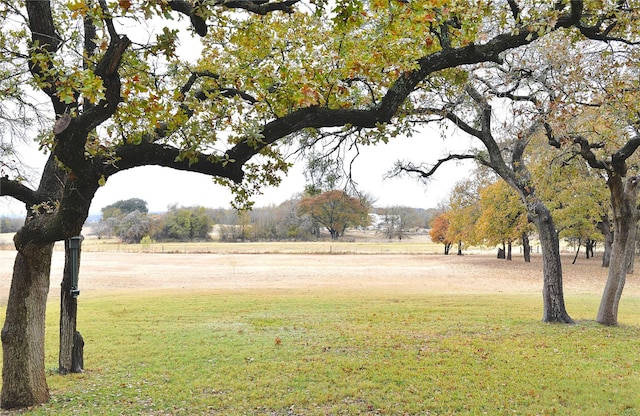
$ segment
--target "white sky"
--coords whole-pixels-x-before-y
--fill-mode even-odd
[[[444,141],[435,130],[428,130],[411,138],[394,138],[389,143],[360,148],[360,155],[353,165],[353,177],[359,185],[359,190],[377,198],[375,205],[381,207],[400,205],[421,208],[437,207],[438,203],[448,198],[449,192],[456,182],[468,176],[471,163],[461,165],[451,162],[440,170],[425,186],[416,179],[405,177],[385,180],[384,176],[397,159],[411,159],[414,163],[425,162],[434,163],[444,152],[469,148],[469,139],[454,138]],[[151,212],[164,212],[172,202],[184,206],[202,206],[214,208],[229,207],[232,196],[228,189],[216,184],[206,175],[186,172],[155,166],[149,166],[124,171],[109,178],[106,185],[98,190],[90,208],[90,214],[100,214],[103,207],[123,199],[140,198],[146,201]],[[304,161],[298,161],[278,188],[264,188],[264,194],[256,198],[256,206],[277,205],[301,192],[306,184],[303,173]],[[0,200],[0,215],[25,215],[23,205],[3,196]],[[23,160],[36,170],[44,166],[45,156],[37,151],[33,149],[23,149]]]

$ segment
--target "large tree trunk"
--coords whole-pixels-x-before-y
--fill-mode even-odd
[[[572,323],[574,322],[567,312],[565,305],[563,291],[562,270],[559,246],[559,242],[555,224],[549,211],[539,200],[529,207],[530,216],[533,220],[537,228],[539,234],[542,253],[543,265],[543,303],[544,307],[543,316],[543,322],[549,322]]]
[[[607,281],[601,301],[596,321],[605,325],[617,325],[618,307],[626,280],[629,261],[633,261],[637,219],[636,203],[640,182],[637,177],[631,177],[624,181],[616,175],[609,178],[608,182],[611,194],[614,229],[614,237]]]
[[[6,318],[2,332],[3,358],[3,382],[0,403],[3,409],[20,408],[47,402],[50,398],[45,376],[44,349],[46,303],[49,289],[49,279],[53,244],[38,245],[28,244],[17,253],[6,314]]]

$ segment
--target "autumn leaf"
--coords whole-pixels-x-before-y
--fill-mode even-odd
[[[122,11],[126,12],[131,8],[132,4],[130,0],[118,0],[118,1],[119,6],[124,10]]]

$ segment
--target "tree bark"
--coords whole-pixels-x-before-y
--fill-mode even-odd
[[[510,239],[507,244],[507,249],[506,260],[511,261],[512,259],[512,242]]]
[[[598,228],[604,236],[604,250],[602,260],[602,267],[609,267],[610,263],[613,241],[613,232],[611,229],[611,222],[608,216],[604,215],[602,218],[601,222],[598,223]]]
[[[627,274],[633,274],[634,270],[637,235],[637,230],[638,214],[636,209],[635,215],[633,217],[628,219],[634,222],[627,224],[630,228],[627,243],[625,261]]]
[[[585,244],[586,254],[585,253],[586,259],[588,259],[594,257],[594,247],[596,243],[596,241],[592,239],[588,238]]]
[[[562,269],[559,248],[559,242],[555,224],[549,210],[539,201],[529,207],[530,216],[533,220],[537,228],[539,234],[542,253],[543,265],[543,322],[549,322],[570,323],[574,322],[566,311],[563,292]]]
[[[614,229],[614,236],[608,276],[596,320],[600,323],[606,325],[617,325],[618,308],[625,283],[629,262],[633,260],[635,242],[636,228],[638,216],[636,206],[640,182],[637,177],[631,177],[624,181],[620,176],[615,174],[610,177],[608,182],[611,194]]]
[[[506,245],[504,239],[502,242],[502,248],[499,248],[498,251],[497,258],[500,259],[506,259]]]
[[[578,241],[578,243],[576,251],[574,258],[572,262],[572,264],[575,264],[577,260],[579,253],[579,252],[581,245],[581,238],[579,238]],[[587,250],[587,259],[588,257],[588,248]]]
[[[522,233],[522,241],[523,247],[524,261],[527,263],[531,262],[531,248],[529,239],[527,233]]]
[[[45,377],[44,350],[45,320],[46,304],[49,288],[49,279],[53,244],[28,244],[17,253],[4,326],[2,330],[3,360],[3,382],[0,403],[3,409],[27,407],[37,403],[46,403],[49,399],[49,393]]]

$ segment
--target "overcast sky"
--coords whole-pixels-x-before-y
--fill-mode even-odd
[[[353,165],[353,175],[361,190],[377,199],[375,206],[385,207],[398,205],[425,208],[437,207],[438,203],[447,198],[450,190],[456,182],[468,176],[470,164],[457,165],[453,162],[445,166],[425,185],[411,178],[384,179],[384,175],[397,159],[410,159],[415,162],[433,162],[447,152],[467,148],[470,141],[459,138],[444,141],[435,130],[428,130],[411,138],[393,138],[390,143],[361,148],[361,153]],[[175,203],[182,206],[229,207],[233,196],[227,189],[216,184],[206,175],[185,172],[154,166],[148,166],[119,173],[110,178],[105,186],[99,189],[90,208],[90,214],[100,214],[103,207],[119,200],[133,198],[140,198],[146,201],[151,212],[164,212],[168,205]],[[256,206],[277,205],[302,191],[305,184],[303,172],[304,161],[298,161],[278,188],[265,188],[264,194],[256,199]],[[2,197],[0,201],[0,215],[24,215],[25,211],[21,203],[10,203],[10,198]],[[36,169],[43,167],[46,156],[32,149],[23,153],[23,160]]]

